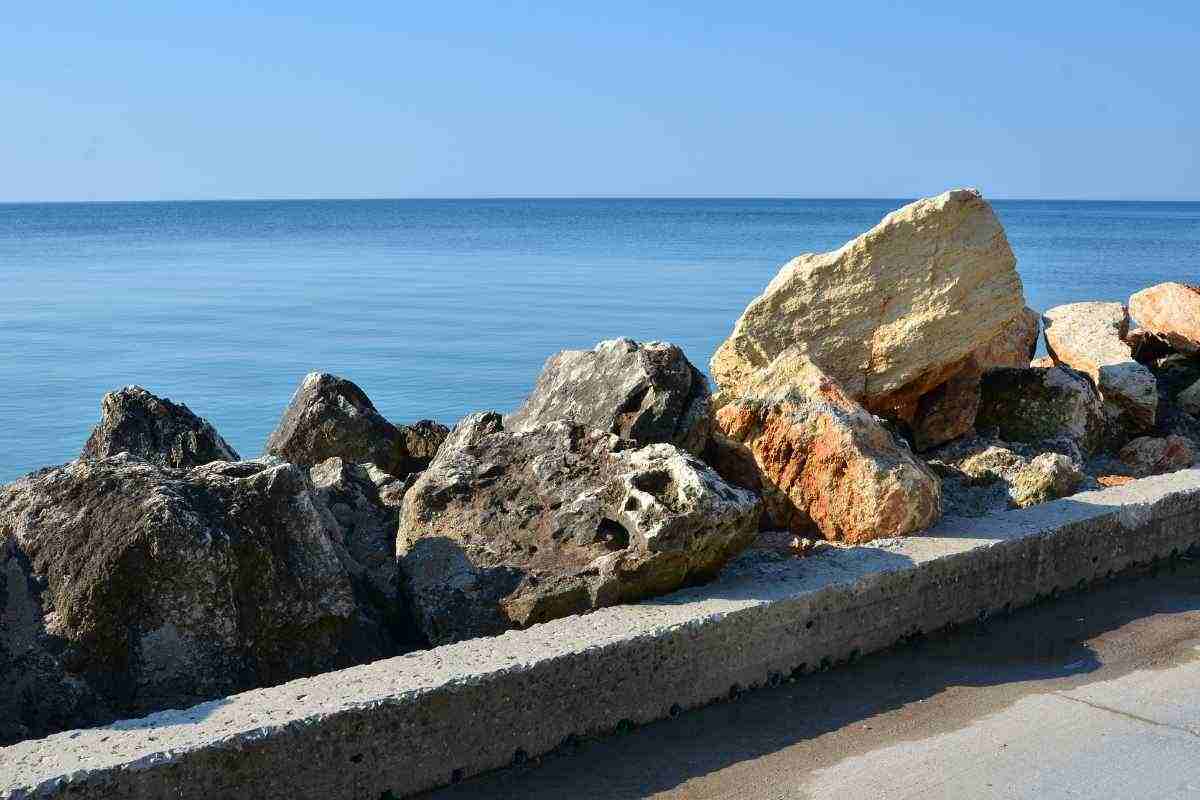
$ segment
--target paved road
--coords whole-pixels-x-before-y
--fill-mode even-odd
[[[1177,562],[1153,573],[1127,577],[1098,588],[884,653],[774,689],[765,689],[616,737],[584,743],[574,753],[551,756],[529,766],[492,773],[426,796],[431,800],[474,798],[644,798],[780,800],[859,798],[1200,798],[1200,562]]]

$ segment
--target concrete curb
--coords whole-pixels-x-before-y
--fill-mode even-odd
[[[802,560],[742,559],[713,584],[651,601],[564,619],[496,637],[451,645],[108,726],[64,733],[0,749],[0,798],[289,798],[388,798],[420,791],[552,750],[573,735],[591,735],[650,721],[806,670],[883,648],[917,631],[927,632],[1019,605],[1200,544],[1200,470],[1193,469],[980,519],[945,521],[929,534],[829,552]]]

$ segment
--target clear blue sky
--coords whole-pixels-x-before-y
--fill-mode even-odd
[[[1137,10],[1134,3],[1026,3],[682,2],[675,4],[610,1],[584,3],[410,2],[59,2],[7,2],[0,22],[0,200],[601,195],[908,197],[967,183],[994,197],[1200,199],[1200,2],[1160,2],[1154,11]]]

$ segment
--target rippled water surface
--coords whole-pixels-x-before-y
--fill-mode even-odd
[[[301,376],[313,369],[339,373],[361,384],[384,414],[398,423],[428,416],[450,423],[472,409],[510,410],[526,393],[547,355],[615,336],[672,340],[703,367],[740,312],[787,259],[802,252],[831,249],[874,224],[902,200],[467,200],[33,204],[0,206],[0,482],[76,455],[98,415],[99,398],[111,388],[137,382],[208,417],[243,456],[257,455]],[[1200,280],[1200,203],[1131,203],[1000,201],[994,203],[1015,250],[1029,303],[1037,309],[1083,299],[1125,300],[1132,291],[1160,280]]]

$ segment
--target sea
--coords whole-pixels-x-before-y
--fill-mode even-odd
[[[243,457],[256,457],[304,374],[318,369],[358,382],[386,417],[399,423],[428,417],[450,424],[475,409],[512,410],[526,395],[548,355],[619,336],[674,341],[703,369],[743,309],[785,262],[799,253],[833,249],[871,226],[905,199],[499,199],[155,202],[0,204],[0,482],[76,457],[96,420],[104,392],[135,383],[207,417]],[[1137,289],[1165,280],[1200,281],[1200,202],[994,201],[1017,258],[1029,305],[1037,309],[1082,300],[1124,301]]]

